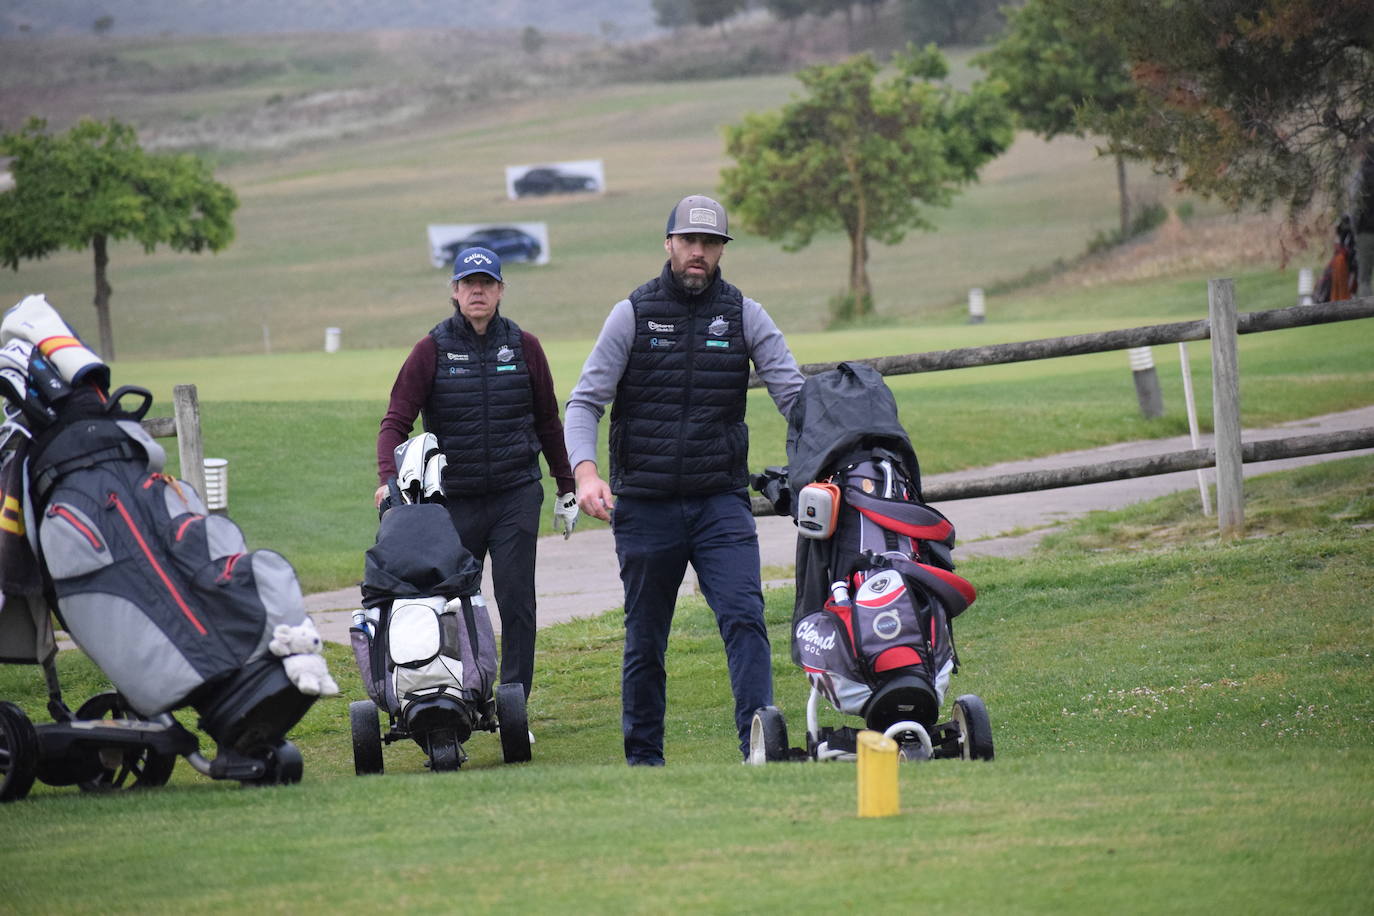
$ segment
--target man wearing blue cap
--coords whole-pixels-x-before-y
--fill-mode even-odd
[[[536,625],[534,573],[542,489],[538,457],[541,450],[556,484],[555,525],[567,537],[577,520],[574,490],[550,369],[538,339],[498,312],[505,288],[499,256],[487,248],[471,247],[458,253],[450,286],[455,312],[416,343],[398,374],[378,436],[377,455],[380,485],[374,497],[378,506],[387,494],[387,481],[396,475],[394,449],[408,438],[417,417],[422,417],[425,431],[435,434],[446,460],[441,487],[463,544],[480,563],[491,554],[494,597],[501,620],[501,683],[521,682],[528,697],[533,679]]]
[[[567,405],[565,435],[577,483],[580,510],[612,522],[625,597],[625,643],[622,673],[622,727],[626,760],[630,765],[663,765],[666,694],[665,654],[676,598],[689,562],[695,570],[703,594],[715,614],[725,646],[741,752],[746,752],[753,711],[772,702],[771,654],[764,618],[758,543],[748,492],[746,396],[751,363],[785,417],[804,381],[779,329],[760,305],[723,279],[718,266],[729,235],[724,207],[710,198],[694,195],[682,199],[669,214],[664,245],[668,258],[660,273],[613,307]],[[612,402],[609,484],[597,467],[597,427],[606,404]]]

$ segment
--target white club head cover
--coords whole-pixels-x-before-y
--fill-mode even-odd
[[[16,339],[22,339],[34,345],[53,366],[64,380],[73,386],[90,380],[104,388],[109,386],[109,368],[99,357],[82,343],[56,310],[48,303],[44,294],[34,294],[26,297],[7,311],[0,325],[0,345]]]
[[[407,503],[415,503],[420,501],[425,492],[426,466],[431,454],[438,451],[437,437],[431,433],[425,433],[412,437],[397,447],[394,453],[397,470],[397,483]]]

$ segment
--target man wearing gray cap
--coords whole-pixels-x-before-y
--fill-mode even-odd
[[[567,405],[565,435],[581,510],[612,523],[625,597],[625,642],[622,673],[622,727],[626,760],[630,765],[663,765],[666,680],[664,661],[675,603],[688,563],[694,567],[703,594],[715,614],[725,646],[741,753],[746,752],[753,711],[772,702],[771,654],[764,618],[757,535],[748,493],[746,395],[751,363],[785,417],[804,381],[779,329],[761,306],[722,278],[718,265],[729,236],[725,208],[710,198],[692,195],[679,202],[669,214],[664,246],[668,259],[661,272],[612,308]],[[597,466],[597,427],[607,403],[611,403],[609,484]]]
[[[550,369],[539,340],[499,313],[505,288],[499,256],[487,248],[471,247],[458,253],[450,286],[454,312],[416,343],[397,376],[376,442],[380,485],[373,498],[379,506],[388,493],[387,481],[396,475],[394,449],[408,438],[417,416],[423,416],[424,430],[435,434],[446,461],[440,485],[463,545],[482,564],[491,555],[494,598],[501,621],[501,683],[521,683],[528,698],[533,678],[536,627],[535,558],[543,490],[538,460],[541,450],[556,485],[555,522],[566,538],[577,521],[573,487]]]

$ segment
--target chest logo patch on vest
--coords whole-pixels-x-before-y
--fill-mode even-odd
[[[675,333],[675,325],[670,323],[666,324],[648,320],[647,327],[649,331],[663,333]]]
[[[649,339],[649,345],[651,349],[671,349],[675,344],[675,339],[669,338],[654,337]]]
[[[505,372],[514,371],[518,368],[514,365],[501,365],[496,367],[496,372]]]
[[[511,361],[514,356],[514,351],[507,346],[503,345],[497,352],[496,357],[499,362],[506,363]]]
[[[718,337],[724,336],[729,331],[729,324],[722,316],[718,315],[713,320],[708,326],[707,330],[712,335]]]
[[[705,343],[706,347],[711,348],[729,348],[729,342],[724,340],[707,340]]]
[[[448,360],[452,362],[467,362],[471,356],[467,353],[461,353],[447,352],[445,355]]]

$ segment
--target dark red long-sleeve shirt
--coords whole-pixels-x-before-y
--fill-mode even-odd
[[[409,437],[416,421],[430,396],[435,378],[437,351],[434,338],[427,335],[416,343],[400,370],[393,386],[387,411],[381,422],[377,445],[379,482],[384,484],[396,474],[394,449]],[[563,425],[561,421],[551,373],[546,356],[537,338],[522,329],[521,342],[533,396],[534,426],[550,475],[556,480],[558,494],[573,492],[575,485],[565,446]]]

